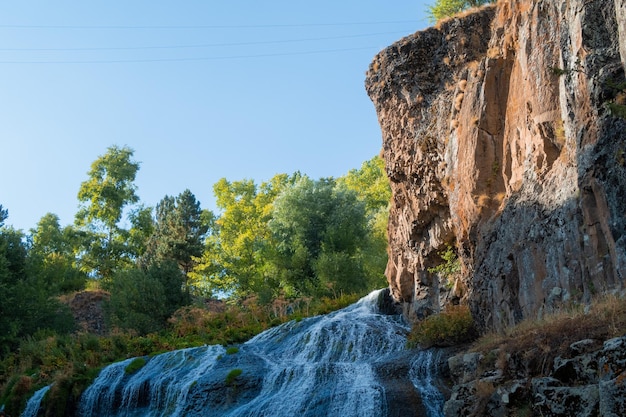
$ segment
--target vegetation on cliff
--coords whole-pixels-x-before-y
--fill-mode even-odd
[[[495,2],[495,0],[436,0],[434,4],[428,8],[428,12],[429,20],[433,23],[445,18],[450,17],[462,11],[473,7],[477,7],[486,4]]]

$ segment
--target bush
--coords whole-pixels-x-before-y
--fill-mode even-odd
[[[243,371],[239,368],[235,368],[230,371],[227,375],[225,379],[225,384],[228,385],[232,385],[235,380],[235,379],[241,375]]]
[[[415,323],[409,336],[408,343],[409,347],[414,347],[418,346],[425,348],[435,346],[440,347],[451,346],[472,341],[476,336],[476,332],[473,319],[470,311],[467,306],[449,306],[446,310],[439,314],[433,315],[420,322]]]
[[[429,20],[434,23],[440,20],[454,15],[466,9],[483,5],[483,4],[495,2],[495,0],[437,0],[434,5],[429,7],[428,10]]]
[[[143,357],[140,357],[136,358],[127,365],[125,369],[125,373],[128,374],[132,374],[136,372],[145,366],[146,362],[146,361]]]

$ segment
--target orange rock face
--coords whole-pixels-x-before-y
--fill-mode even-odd
[[[389,262],[386,271],[393,297],[404,305],[405,312],[418,318],[436,312],[449,302],[468,301],[482,329],[500,329],[571,302],[587,301],[596,293],[624,289],[626,269],[626,121],[613,116],[606,105],[621,93],[613,85],[624,81],[626,9],[624,0],[556,1],[502,1],[449,20],[405,38],[378,53],[367,72],[366,89],[375,106],[383,134],[383,154],[393,193],[389,225]],[[449,246],[456,250],[462,271],[452,279],[432,270],[443,262],[439,254]]]

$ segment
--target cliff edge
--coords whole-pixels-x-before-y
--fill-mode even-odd
[[[382,130],[384,158],[393,193],[389,223],[389,261],[386,272],[393,298],[403,305],[405,314],[419,318],[440,310],[445,303],[467,301],[480,328],[498,330],[572,302],[588,302],[595,294],[624,290],[626,270],[626,121],[611,113],[608,103],[623,104],[626,57],[626,0],[515,1],[507,0],[465,13],[407,37],[384,49],[374,58],[366,75],[366,90],[374,103]],[[447,247],[456,252],[461,272],[451,279],[435,271]]]

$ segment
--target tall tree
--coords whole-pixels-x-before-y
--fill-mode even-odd
[[[212,217],[208,214],[203,214],[200,204],[191,191],[187,189],[175,198],[166,196],[156,205],[156,219],[153,232],[148,241],[146,251],[140,260],[142,265],[149,265],[153,263],[168,260],[174,261],[179,266],[185,281],[184,285],[189,292],[189,275],[197,263],[197,258],[201,257],[204,249],[204,238],[209,228],[206,219]]]
[[[0,204],[0,226],[1,228],[4,224],[4,222],[8,217],[8,210],[3,208],[2,204],[1,206]]]
[[[376,156],[364,162],[360,168],[351,170],[344,176],[338,179],[338,183],[357,193],[358,198],[365,203],[367,212],[368,226],[368,233],[359,250],[363,261],[364,273],[370,288],[383,287],[386,283],[384,272],[388,260],[387,253],[387,228],[389,213],[389,204],[391,200],[391,191],[385,171],[383,158]]]
[[[323,179],[316,181],[303,177],[293,186],[285,190],[275,202],[271,220],[269,225],[276,243],[277,255],[275,259],[282,285],[291,292],[304,295],[323,293],[328,290],[351,292],[365,286],[363,282],[362,267],[357,257],[359,245],[366,235],[366,223],[365,204],[358,200],[355,193],[343,187],[337,187],[334,179]]]
[[[263,301],[269,301],[278,287],[275,275],[267,269],[272,250],[271,235],[268,224],[272,214],[272,205],[277,196],[301,175],[297,173],[291,176],[284,174],[275,175],[271,180],[258,186],[251,180],[246,180],[231,182],[223,178],[214,185],[217,206],[221,213],[215,221],[215,225],[208,239],[202,262],[196,269],[195,274],[203,276],[210,287],[217,291],[243,296],[252,293],[260,295]]]
[[[128,232],[119,226],[125,209],[139,200],[135,192],[136,188],[134,181],[140,164],[133,160],[133,151],[127,147],[120,148],[116,146],[110,146],[105,154],[92,163],[91,168],[88,174],[89,179],[81,184],[78,195],[81,205],[75,219],[77,226],[88,232],[82,259],[84,268],[90,273],[101,278],[110,278],[114,270],[128,254],[127,240]]]

